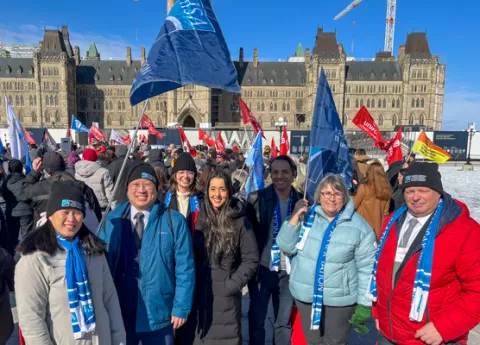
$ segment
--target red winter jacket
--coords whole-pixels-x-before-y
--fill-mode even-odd
[[[377,271],[377,288],[378,298],[373,307],[373,315],[379,322],[380,332],[392,342],[402,345],[425,345],[422,341],[415,339],[414,334],[428,322],[432,322],[446,343],[450,341],[466,345],[469,331],[480,323],[480,225],[470,217],[468,208],[462,203],[453,199],[445,192],[444,199],[444,207],[436,234],[431,282],[427,308],[421,323],[410,321],[409,316],[412,300],[413,285],[419,257],[424,230],[421,231],[421,236],[417,236],[396,275],[396,283],[392,292],[392,277],[399,232],[405,216],[402,217],[393,225],[380,256]],[[384,221],[384,227],[389,220],[391,216]]]

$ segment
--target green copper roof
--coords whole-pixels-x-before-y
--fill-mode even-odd
[[[93,41],[90,45],[89,49],[87,53],[87,57],[97,57],[99,54],[96,46],[94,42]]]
[[[296,50],[295,55],[297,57],[303,57],[305,56],[305,52],[301,43],[299,43]]]

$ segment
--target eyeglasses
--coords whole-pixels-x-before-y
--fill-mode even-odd
[[[321,195],[325,198],[329,199],[333,197],[336,199],[343,198],[344,194],[340,192],[330,193],[332,192],[321,192]]]
[[[179,176],[183,176],[181,177],[185,176],[193,178],[195,174],[194,172],[186,170],[181,170],[177,172],[178,177]]]
[[[132,183],[128,186],[134,191],[138,191],[139,189],[143,189],[148,191],[152,191],[156,188],[155,187],[153,183],[142,183],[144,184],[138,183]]]

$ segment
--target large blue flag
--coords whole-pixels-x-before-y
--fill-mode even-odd
[[[262,154],[262,131],[257,136],[250,152],[246,160],[246,165],[250,168],[250,173],[245,185],[246,191],[246,196],[250,193],[264,188],[264,182],[263,178],[264,172],[264,168]]]
[[[211,5],[211,0],[180,0],[175,3],[149,52],[146,60],[136,77],[131,90],[130,99],[131,104],[135,105],[149,98],[175,89],[188,84],[192,84],[221,89],[235,93],[241,92],[237,79],[237,74],[219,24]]]
[[[351,161],[348,150],[347,142],[344,135],[343,129],[323,68],[322,68],[318,86],[313,118],[310,137],[309,161],[308,168],[306,186],[307,196],[308,200],[313,201],[316,188],[324,176],[329,173],[341,174],[345,179],[348,186],[350,186],[353,173]]]
[[[1,139],[0,137],[0,155],[4,153],[5,149],[5,148]]]
[[[83,124],[82,124],[80,120],[79,120],[74,116],[72,116],[72,124],[71,129],[76,131],[79,132],[85,132],[89,133],[90,132],[88,128]]]
[[[30,158],[28,142],[24,130],[12,108],[5,93],[6,114],[7,116],[8,132],[8,136],[10,144],[11,153],[11,157],[15,159],[21,160],[25,157],[26,162],[25,169],[27,174],[31,171],[32,167],[32,163]]]

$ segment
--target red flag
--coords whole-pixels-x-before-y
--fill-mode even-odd
[[[28,144],[33,145],[37,144],[36,143],[36,142],[31,135],[26,129],[24,129],[26,138],[27,138]]]
[[[380,146],[383,140],[380,130],[372,117],[365,106],[362,106],[354,118],[353,123],[369,136],[374,141],[377,146]]]
[[[278,153],[275,142],[274,137],[272,137],[271,146],[271,158],[276,158],[278,155]]]
[[[403,160],[403,156],[401,143],[402,135],[402,127],[400,127],[395,137],[387,142],[386,151],[387,151],[386,158],[387,161],[389,165],[390,165],[395,162]]]
[[[253,128],[256,135],[260,132],[262,133],[262,137],[266,139],[264,135],[263,131],[259,123],[256,119],[251,111],[243,100],[244,99],[240,98],[240,105],[242,116],[243,121],[245,125],[250,122]]]
[[[180,135],[181,141],[186,144],[188,150],[193,157],[195,157],[197,153],[196,152],[196,151],[191,145],[189,142],[187,137],[182,127],[180,126],[176,127],[178,128]]]
[[[145,114],[143,114],[141,121],[141,126],[142,128],[146,128],[148,129],[148,133],[151,134],[155,135],[158,139],[162,140],[164,136],[156,129],[152,120]]]
[[[285,126],[283,129],[283,132],[281,140],[280,151],[280,155],[287,155],[289,150],[289,145],[288,134]]]
[[[143,134],[140,134],[138,140],[139,138],[139,142],[140,141],[148,142],[148,138]]]
[[[216,141],[211,138],[203,131],[199,128],[199,140],[204,141],[206,143],[208,147],[214,146]]]
[[[216,146],[217,151],[224,152],[225,152],[225,144],[221,135],[221,132],[218,133],[218,138],[215,144]]]
[[[106,134],[102,133],[99,128],[93,125],[92,125],[90,129],[90,131],[93,135],[94,138],[98,141],[102,141],[106,138]]]
[[[143,114],[141,121],[141,127],[144,128],[155,127],[153,121],[145,114]]]
[[[154,135],[159,139],[161,140],[164,137],[163,134],[162,134],[155,129],[157,128],[151,127],[148,128],[148,133]]]
[[[71,139],[71,130],[69,127],[67,130],[67,138]]]
[[[126,145],[132,144],[131,143],[131,139],[129,134],[128,133],[125,137],[121,137],[121,138]]]

